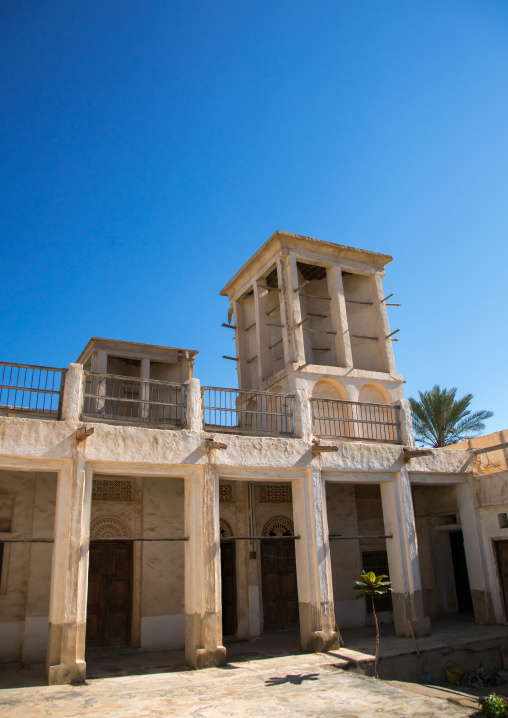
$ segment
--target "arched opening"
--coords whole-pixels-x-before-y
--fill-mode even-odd
[[[364,385],[359,391],[359,403],[357,407],[358,421],[356,435],[360,438],[379,441],[396,441],[398,434],[396,409],[390,406],[392,400],[388,391],[380,384],[372,382]]]
[[[338,382],[331,379],[321,379],[313,387],[312,403],[314,422],[314,433],[321,437],[338,437],[345,438],[354,436],[351,422],[351,406],[348,402],[347,390]]]
[[[294,539],[288,537],[294,536],[294,528],[292,520],[285,516],[278,515],[271,518],[265,523],[262,533],[265,538],[260,540],[263,611],[263,623],[265,631],[291,629],[297,628],[299,624],[299,614],[296,567],[295,548]]]
[[[359,402],[379,404],[390,404],[392,400],[388,391],[381,385],[373,381],[362,386],[359,393]]]
[[[128,523],[120,517],[109,515],[96,518],[90,525],[90,537],[87,611],[86,648],[100,648],[130,645],[132,612],[133,546],[132,541],[116,541],[114,540],[133,536]],[[110,541],[94,540],[103,537]]]

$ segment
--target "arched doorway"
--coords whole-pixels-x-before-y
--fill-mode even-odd
[[[221,542],[220,546],[221,558],[221,580],[222,602],[222,630],[225,637],[235,636],[237,628],[236,585],[236,547],[234,541],[221,540],[233,536],[233,531],[231,525],[224,519],[220,517],[220,528]]]
[[[262,535],[271,538],[261,539],[260,545],[261,555],[262,588],[263,608],[263,623],[265,631],[291,629],[299,627],[299,616],[295,548],[294,539],[281,537],[294,536],[293,522],[285,516],[275,516],[267,521],[263,529]]]
[[[99,648],[129,645],[131,637],[133,549],[132,541],[116,541],[112,538],[112,541],[90,541],[89,556],[86,644],[86,648]],[[115,516],[104,516],[92,522],[90,530],[91,537],[127,537],[132,535],[130,528],[124,520]]]

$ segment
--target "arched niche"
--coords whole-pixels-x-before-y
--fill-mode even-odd
[[[381,385],[373,381],[362,386],[359,393],[359,403],[385,404],[391,404],[392,400],[388,391]]]
[[[263,528],[262,535],[265,536],[294,536],[294,526],[292,520],[285,516],[279,515],[273,517],[266,522]]]
[[[348,421],[351,417],[351,404],[347,403],[348,397],[346,390],[340,383],[332,379],[321,379],[314,385],[312,398],[313,424],[313,430],[316,435],[325,438],[341,437],[346,438],[353,436],[352,424]]]
[[[116,516],[109,515],[100,517],[92,521],[90,528],[90,536],[93,538],[105,537],[110,538],[126,538],[132,536],[132,533],[129,524],[123,519]]]
[[[348,397],[346,389],[338,382],[332,379],[322,379],[317,381],[313,388],[312,397],[318,399],[330,399],[347,401]]]
[[[233,530],[231,524],[224,519],[220,517],[220,533],[221,537],[231,537],[235,534],[233,534]]]

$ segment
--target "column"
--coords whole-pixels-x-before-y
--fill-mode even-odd
[[[396,369],[394,357],[392,339],[385,339],[390,333],[388,318],[387,313],[386,303],[382,301],[384,298],[384,292],[382,282],[382,276],[379,274],[375,274],[375,301],[379,310],[380,332],[381,336],[380,337],[379,343],[380,347],[384,338],[385,348],[388,368],[387,369],[388,373],[392,374],[396,374]]]
[[[203,405],[202,401],[200,381],[194,378],[190,378],[185,382],[186,388],[186,427],[191,431],[199,433],[203,430],[203,423],[204,419],[202,407]]]
[[[386,539],[393,605],[396,636],[411,636],[411,627],[416,636],[428,635],[430,631],[430,619],[424,615],[422,590],[411,488],[407,469],[404,465],[393,480],[380,483],[385,533],[394,536]]]
[[[288,259],[283,263],[287,265],[287,271],[289,275],[289,279],[287,283],[285,297],[286,314],[289,322],[287,328],[293,340],[293,346],[289,361],[301,366],[306,363],[305,350],[302,327],[297,325],[301,322],[301,311],[299,291],[294,291],[298,286],[298,271],[295,255],[290,255]]]
[[[218,478],[212,464],[208,463],[204,466],[197,466],[190,477],[185,477],[185,532],[189,539],[185,543],[185,651],[187,664],[195,668],[204,668],[226,664],[226,650],[222,645],[222,628],[219,511]]]
[[[462,528],[469,581],[476,623],[484,624],[495,623],[494,612],[492,602],[492,597],[488,589],[488,579],[486,575],[487,567],[487,562],[483,552],[483,548],[481,540],[481,530],[474,499],[475,495],[473,486],[468,481],[455,487]]]
[[[88,566],[89,533],[91,504],[92,470],[86,467],[83,455],[78,452],[68,468],[61,470],[58,475],[55,517],[55,531],[52,562],[47,657],[47,677],[49,685],[83,682],[86,676],[85,647]]]
[[[83,396],[83,367],[81,364],[71,363],[65,375],[63,393],[61,413],[61,418],[64,422],[65,420],[79,421],[82,408]]]
[[[295,397],[295,417],[298,422],[297,430],[299,438],[309,442],[311,441],[314,427],[312,417],[311,405],[307,388],[305,386],[299,387],[297,384],[294,391]]]
[[[334,338],[337,361],[337,366],[353,367],[353,362],[352,353],[347,316],[347,312],[342,277],[342,267],[334,265],[327,273],[331,300],[330,305],[331,316],[333,329],[337,332]]]
[[[415,443],[410,405],[408,400],[402,399],[400,403],[399,419],[400,423],[400,435],[403,446],[414,447]]]
[[[144,358],[141,359],[140,376],[141,380],[140,385],[140,400],[147,403],[140,404],[140,419],[145,422],[151,421],[150,412],[150,385],[148,381],[142,381],[150,379],[150,359]],[[155,406],[155,418],[162,418],[163,407]],[[160,411],[161,416],[158,415]]]
[[[106,380],[105,376],[107,373],[107,354],[105,350],[97,350],[92,353],[91,362],[91,369],[92,373],[102,375],[92,377],[91,384],[91,392],[94,396],[101,397],[106,397]],[[105,407],[106,403],[104,398],[99,398],[95,399],[91,399],[91,415],[104,419]]]
[[[328,651],[339,647],[338,636],[335,626],[332,580],[324,483],[319,466],[314,466],[306,471],[305,478],[292,481],[293,501],[293,511],[295,534],[301,537],[295,540],[301,643],[303,650],[315,652]]]
[[[254,547],[254,542],[246,541],[236,541],[236,566],[237,570],[236,581],[237,603],[237,638],[251,638],[250,619],[250,563],[256,565],[256,561],[250,558],[250,554]],[[246,536],[251,535],[249,511],[250,505],[250,487],[248,481],[238,481],[235,485],[235,494],[236,504],[235,523],[233,529],[236,535]]]

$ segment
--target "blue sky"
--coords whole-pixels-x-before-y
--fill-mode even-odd
[[[487,431],[508,428],[505,314],[508,212],[508,4],[503,0],[394,0],[274,1],[69,0],[4,0],[0,5],[0,132],[1,317],[1,360],[61,366],[75,360],[91,335],[199,349],[195,373],[205,385],[236,386],[236,373],[221,354],[231,354],[231,334],[220,326],[227,314],[227,302],[218,292],[235,271],[277,229],[391,254],[384,286],[403,307],[390,309],[391,329],[401,328],[395,350],[398,369],[405,377],[408,397],[437,383],[476,395],[473,408],[494,410]]]

